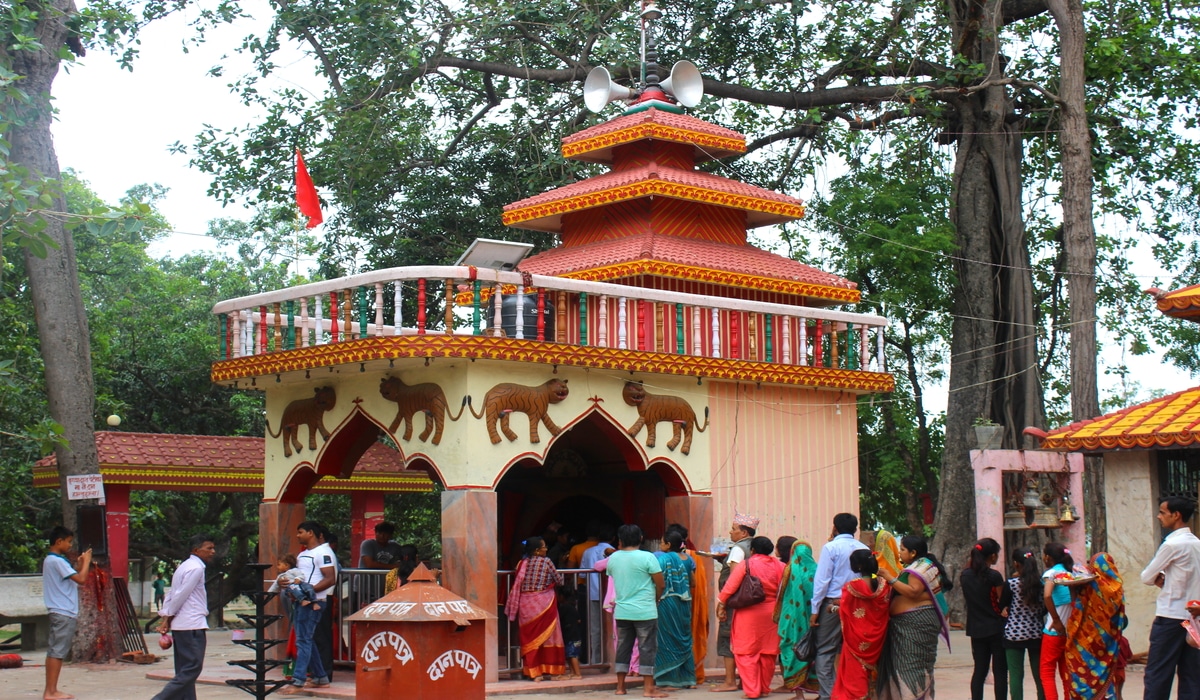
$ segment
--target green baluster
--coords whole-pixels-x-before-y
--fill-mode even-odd
[[[472,313],[473,335],[481,335],[481,283],[478,279],[473,281],[473,308]]]
[[[579,346],[587,346],[587,292],[581,292],[579,296],[580,330],[580,335]]]
[[[226,359],[228,355],[227,337],[229,333],[228,319],[226,314],[219,314],[219,326],[220,344],[219,357],[222,359]]]
[[[685,340],[683,305],[680,303],[676,303],[676,354],[684,354],[684,338]]]
[[[765,322],[765,327],[764,331],[765,339],[765,362],[773,362],[772,324],[773,316],[770,314],[766,314],[764,318]]]
[[[296,346],[296,334],[294,310],[294,301],[289,299],[286,303],[288,329],[284,340],[286,349],[294,349]]]
[[[854,342],[854,327],[852,323],[847,323],[846,329],[847,361],[846,365],[847,369],[859,369],[856,344]]]
[[[368,298],[368,290],[366,286],[361,286],[357,288],[358,296],[359,318],[359,338],[368,338],[369,305]]]

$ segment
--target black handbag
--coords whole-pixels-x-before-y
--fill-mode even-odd
[[[766,595],[760,579],[752,574],[748,559],[743,564],[745,568],[745,574],[738,588],[725,603],[726,608],[739,609],[766,601]]]
[[[815,627],[810,627],[795,645],[793,650],[797,661],[806,662],[814,662],[816,655],[816,640]]]

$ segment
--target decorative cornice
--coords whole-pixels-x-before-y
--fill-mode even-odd
[[[125,465],[115,466],[101,464],[100,471],[106,484],[131,486],[143,490],[197,490],[263,492],[264,479],[262,469],[253,472],[242,470],[217,470],[182,466],[172,469],[157,466]],[[432,483],[426,475],[413,474],[359,473],[348,479],[323,479],[314,486],[313,493],[337,493],[355,491],[424,492],[431,491]],[[33,486],[40,488],[59,488],[59,475],[56,465],[34,467],[33,472]]]
[[[648,259],[561,273],[560,277],[600,282],[642,275],[649,275],[759,290],[846,303],[858,303],[861,297],[860,290],[780,279]]]
[[[468,335],[428,335],[420,336],[383,336],[218,361],[212,364],[211,376],[214,382],[225,383],[291,372],[381,360],[412,358],[440,358],[487,359],[731,380],[837,389],[861,393],[892,392],[895,379],[887,373],[682,355],[635,350],[569,345],[531,340]]]
[[[660,124],[642,122],[626,128],[573,142],[562,144],[562,153],[565,158],[577,158],[588,153],[648,139],[652,139],[691,145],[711,151],[720,150],[735,153],[744,153],[746,149],[744,138],[727,137]]]
[[[655,179],[650,179],[634,183],[508,210],[502,214],[502,223],[507,226],[514,226],[524,222],[650,196],[660,196],[770,214],[791,219],[803,218],[805,209],[803,205],[792,202],[777,201],[761,197],[734,194],[718,190]]]
[[[1041,442],[1041,449],[1061,451],[1091,451],[1125,449],[1167,449],[1189,447],[1200,442],[1195,432],[1167,434],[1158,433],[1132,436],[1125,435],[1080,437],[1060,436],[1049,436]]]

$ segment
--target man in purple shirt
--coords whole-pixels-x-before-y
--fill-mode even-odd
[[[213,538],[203,535],[195,535],[189,541],[190,557],[175,570],[170,588],[159,612],[161,620],[157,630],[161,633],[171,632],[174,640],[174,658],[175,676],[152,700],[196,700],[195,684],[202,670],[205,653],[208,608],[205,584],[205,570],[216,554]]]

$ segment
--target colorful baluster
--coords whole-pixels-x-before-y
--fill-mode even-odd
[[[660,353],[665,351],[665,310],[662,303],[657,302],[651,302],[654,315],[654,341],[655,351]]]
[[[617,328],[618,334],[618,349],[628,349],[627,306],[628,302],[626,297],[620,297],[618,300],[618,324]]]
[[[846,368],[852,370],[859,369],[857,357],[857,348],[854,335],[854,326],[850,323],[846,323],[846,339],[847,349]]]
[[[348,288],[343,290],[342,311],[343,325],[342,332],[343,342],[353,340],[355,336],[352,331],[353,299],[352,289]]]
[[[503,337],[502,318],[502,284],[497,280],[493,290],[493,327],[492,332],[494,337]]]
[[[764,327],[765,342],[765,362],[774,362],[772,338],[772,331],[773,317],[770,313],[764,316],[765,328]]]
[[[756,361],[759,359],[758,355],[757,332],[757,314],[749,313],[747,316],[747,338],[748,344],[747,359]]]
[[[684,312],[682,303],[676,303],[675,308],[676,345],[675,350],[676,354],[684,354],[685,350]]]
[[[384,313],[383,292],[384,286],[382,282],[375,282],[375,335],[378,337],[383,335],[384,331]]]
[[[702,311],[700,307],[691,307],[692,329],[692,355],[698,356],[702,355]]]
[[[454,283],[452,279],[446,279],[444,282],[445,302],[444,323],[444,327],[446,335],[453,335],[455,330],[454,315],[454,300],[455,294]]]
[[[830,367],[835,368],[839,367],[838,325],[836,322],[835,322],[831,322],[831,326],[829,338],[830,356]]]
[[[714,307],[711,311],[712,324],[711,351],[711,357],[721,359],[721,335],[720,310]]]
[[[225,313],[218,314],[219,328],[219,357],[226,359],[230,359],[229,350],[230,346],[229,337],[231,333],[229,318]]]
[[[402,335],[403,318],[402,303],[402,294],[403,284],[401,280],[395,280],[393,292],[394,302],[394,316],[393,321],[394,335]]]
[[[877,364],[876,371],[881,372],[886,372],[885,357],[885,341],[884,334],[885,328],[884,326],[880,326],[877,331],[876,337],[877,347],[876,353],[877,355]]]
[[[260,306],[259,337],[259,354],[264,354],[268,351],[267,328],[267,305]]]
[[[308,309],[308,299],[306,296],[300,298],[300,347],[307,347],[309,344],[309,326],[310,328]]]
[[[580,292],[579,297],[579,347],[587,346],[588,342],[587,313],[588,309],[587,296],[587,292]]]
[[[638,300],[636,303],[636,327],[637,333],[636,338],[637,344],[636,349],[641,350],[647,350],[646,330],[645,326],[646,320],[646,300]]]
[[[480,335],[482,331],[481,324],[481,281],[477,279],[473,279],[472,288],[473,292],[472,313],[472,326],[474,335]],[[473,275],[476,269],[471,267],[471,271]]]
[[[287,332],[284,340],[286,349],[296,349],[296,333],[294,300],[287,300],[286,304],[287,318]]]
[[[860,362],[860,369],[864,371],[868,370],[871,358],[870,356],[868,327],[861,326],[859,336],[860,348],[859,352]]]
[[[792,360],[792,332],[791,334],[792,321],[791,317],[783,316],[780,320],[782,335],[782,353],[781,360],[783,364],[791,364]]]
[[[556,317],[556,342],[563,343],[568,342],[567,313],[566,293],[560,290],[557,294]]]
[[[524,321],[525,287],[523,283],[518,284],[515,297],[516,305],[516,310],[514,322],[514,336],[518,339],[524,339]]]
[[[322,298],[320,294],[316,294],[314,298],[314,345],[321,345],[325,344],[324,331],[324,320],[322,312]]]
[[[813,341],[813,366],[818,367],[824,367],[823,348],[824,337],[821,319],[817,319],[815,323]]]
[[[601,295],[598,306],[598,322],[597,343],[599,347],[609,347],[608,340],[608,308],[610,298],[606,295]]]
[[[330,343],[336,344],[339,340],[339,311],[338,307],[339,297],[337,290],[330,293]]]

